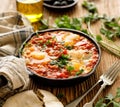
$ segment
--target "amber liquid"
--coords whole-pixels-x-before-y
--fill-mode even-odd
[[[36,22],[39,21],[43,14],[43,0],[17,0],[17,9],[19,12],[24,14],[30,21],[30,22],[34,23],[32,22]]]

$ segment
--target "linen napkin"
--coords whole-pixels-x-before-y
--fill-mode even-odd
[[[13,12],[14,11],[10,12],[5,12],[0,14],[0,56],[9,55],[13,55],[17,56],[18,54],[19,49],[21,45],[29,35],[33,32],[33,28],[31,24],[27,18],[23,15],[17,12]]]
[[[7,56],[5,57],[0,57],[0,104],[1,104],[9,97],[13,94],[17,92],[23,91],[23,90],[27,89],[27,88],[29,84],[29,76],[27,72],[27,69],[26,68],[24,59],[15,57],[16,56]]]

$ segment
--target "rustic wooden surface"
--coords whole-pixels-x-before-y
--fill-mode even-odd
[[[41,86],[42,82],[36,82],[35,80],[31,79],[31,81],[29,89],[34,89],[39,88],[44,89],[50,91],[55,95],[58,96],[60,94],[64,95],[62,96],[60,100],[64,105],[68,103],[74,99],[81,95],[85,92],[99,79],[100,75],[106,71],[112,64],[114,62],[120,58],[118,58],[113,55],[112,55],[106,51],[102,50],[102,54],[100,63],[98,67],[97,68],[96,72],[85,81],[76,85],[74,85],[67,87],[63,87],[59,88],[55,87],[50,87],[42,85]],[[56,17],[60,16],[65,15],[65,14],[70,16],[71,17],[78,17],[85,16],[87,14],[86,10],[81,7],[83,0],[79,0],[78,4],[73,8],[68,11],[64,11],[58,12],[45,8],[44,9],[44,16],[42,17],[46,18],[51,17],[50,20],[51,25],[52,23]],[[120,0],[88,0],[95,2],[96,5],[99,11],[99,14],[104,14],[104,13],[108,15],[109,16],[120,16]],[[102,97],[103,97],[109,93],[112,93],[114,95],[116,92],[117,87],[120,87],[120,74],[117,79],[113,85],[111,86],[106,87],[98,97],[98,99],[97,100]],[[99,86],[97,86],[94,90],[89,93],[80,103],[78,107],[82,107],[83,104],[91,100],[99,88]],[[98,34],[98,25],[95,25],[93,28],[94,33]]]
[[[33,84],[36,84],[37,87],[36,88],[41,88],[50,91],[55,95],[57,96],[57,95],[61,94],[64,96],[60,99],[64,105],[68,103],[74,99],[81,95],[85,92],[99,79],[100,75],[106,71],[112,64],[114,62],[120,58],[118,58],[116,57],[107,52],[102,49],[102,54],[100,63],[98,67],[97,68],[96,72],[87,80],[83,82],[76,85],[75,85],[68,87],[57,88],[53,87],[49,87],[41,85],[41,83],[34,83],[36,82],[32,80],[31,82],[34,82],[30,87],[35,88],[34,85]],[[49,17],[50,19],[50,23],[52,24],[55,18],[59,16],[65,15],[69,15],[71,17],[78,17],[85,16],[87,14],[86,10],[81,7],[83,0],[79,0],[78,4],[73,8],[67,11],[63,11],[59,12],[55,11],[45,8],[44,9],[44,18],[48,19],[47,18]],[[95,3],[99,11],[99,14],[108,14],[106,15],[111,16],[115,17],[120,16],[120,0],[109,0],[111,1],[105,0],[89,0]],[[98,97],[97,100],[102,97],[103,97],[109,93],[113,93],[111,94],[115,95],[117,87],[120,87],[120,74],[117,79],[113,85],[111,86],[106,87]],[[91,100],[97,91],[98,91],[99,87],[98,85],[94,90],[89,93],[80,103],[78,107],[82,107],[84,103],[85,103]],[[95,25],[93,28],[93,32],[96,34],[100,33],[99,32],[98,27],[98,25]]]

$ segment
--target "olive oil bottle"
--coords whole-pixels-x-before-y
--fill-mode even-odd
[[[17,9],[19,12],[24,14],[30,21],[30,22],[34,23],[32,22],[36,22],[42,17],[43,13],[43,0],[17,0]]]

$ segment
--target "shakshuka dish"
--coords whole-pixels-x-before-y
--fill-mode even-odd
[[[85,37],[84,36],[73,32],[61,30],[57,30],[59,31],[50,31],[41,33],[37,33],[30,38],[29,41],[27,41],[22,50],[21,54],[24,59],[25,59],[27,68],[37,75],[42,76],[46,78],[58,79],[62,79],[71,78],[77,76],[84,75],[88,73],[93,69],[97,62],[99,58],[99,55],[98,50],[93,42],[89,39]]]

